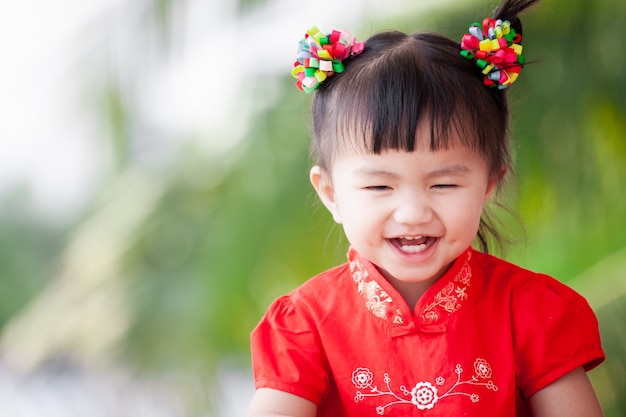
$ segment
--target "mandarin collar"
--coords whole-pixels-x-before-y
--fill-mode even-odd
[[[471,247],[464,251],[453,263],[449,270],[424,293],[417,303],[413,312],[397,290],[389,283],[374,265],[351,247],[348,251],[348,257],[350,270],[355,289],[369,313],[379,319],[381,323],[387,327],[390,337],[399,336],[417,331],[427,333],[436,333],[445,332],[447,319],[458,311],[470,297],[469,287],[472,281],[472,273],[470,262],[472,255]]]

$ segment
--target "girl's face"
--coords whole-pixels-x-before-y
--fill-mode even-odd
[[[348,240],[357,251],[377,266],[383,275],[408,299],[418,298],[427,288],[445,273],[451,264],[473,241],[477,233],[484,204],[497,185],[498,179],[490,174],[487,163],[481,155],[466,146],[457,145],[453,148],[437,151],[386,151],[379,155],[371,154],[347,153],[333,161],[330,175],[319,167],[312,167],[311,180],[323,202],[332,214],[336,222],[342,224]]]

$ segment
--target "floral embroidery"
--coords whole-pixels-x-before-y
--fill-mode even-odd
[[[447,391],[443,392],[446,381],[442,376],[435,377],[435,385],[428,381],[420,381],[409,391],[404,384],[399,386],[397,392],[390,387],[391,379],[386,372],[382,377],[387,390],[380,390],[374,383],[374,374],[367,368],[357,368],[352,375],[352,381],[357,389],[354,399],[355,403],[362,401],[369,397],[389,397],[387,403],[376,407],[377,414],[383,415],[388,407],[401,404],[410,404],[421,410],[433,409],[437,403],[446,398],[457,395],[467,396],[472,403],[480,402],[480,397],[477,393],[468,391],[472,391],[472,387],[482,386],[489,390],[496,392],[498,388],[491,379],[492,369],[489,363],[481,358],[477,358],[474,363],[474,374],[469,379],[461,380],[461,375],[463,371],[461,364],[457,364],[454,370],[457,376],[456,381]],[[365,393],[359,390],[370,389]]]
[[[463,300],[467,299],[468,297],[467,293],[464,291],[466,291],[466,287],[462,287],[464,288],[456,288],[455,291],[458,298],[458,299]]]
[[[386,311],[387,303],[392,303],[392,298],[383,290],[380,287],[375,281],[368,282],[359,282],[359,291],[365,298],[365,302],[366,306],[375,316],[386,319]]]
[[[484,379],[490,378],[492,374],[492,371],[490,366],[486,360],[480,358],[475,361],[474,365],[475,373],[480,377]]]
[[[429,382],[420,382],[411,390],[411,402],[416,405],[418,409],[422,410],[427,409],[432,409],[438,400],[437,393],[438,392],[437,388],[432,386]]]
[[[376,317],[386,320],[391,319],[394,324],[403,325],[405,321],[401,310],[393,307],[394,303],[392,298],[368,272],[358,258],[350,261],[349,265],[353,280],[357,285],[357,291],[363,300],[367,309]],[[438,292],[423,308],[421,312],[421,319],[423,324],[431,324],[440,320],[442,311],[451,314],[461,308],[461,302],[469,298],[467,290],[471,283],[471,268],[469,262],[471,258],[472,251],[468,250],[464,261],[454,279]]]
[[[450,282],[435,295],[431,301],[424,306],[421,313],[422,324],[432,324],[440,319],[440,309],[450,314],[455,312],[462,307],[460,302],[468,299],[467,289],[471,284],[471,269],[469,263],[471,256],[471,249],[467,253],[467,257],[460,270],[455,277],[452,282]]]
[[[390,312],[393,316],[393,324],[404,324],[404,320],[402,314],[398,308],[393,311],[390,311],[393,304],[393,299],[376,281],[369,276],[368,272],[362,265],[359,260],[354,260],[349,263],[350,269],[354,282],[357,283],[357,291],[364,301],[367,308],[377,317],[387,320]]]
[[[372,385],[373,379],[373,374],[369,369],[365,368],[357,368],[353,373],[352,377],[352,381],[354,385],[358,388],[364,389]]]

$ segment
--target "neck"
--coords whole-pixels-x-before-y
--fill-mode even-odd
[[[417,303],[422,296],[434,282],[426,281],[428,282],[422,282],[414,283],[399,281],[395,279],[386,278],[397,291],[398,291],[412,311],[414,309]]]
[[[415,282],[409,282],[397,279],[383,269],[377,267],[379,271],[392,286],[398,291],[412,311],[413,311],[417,303],[424,293],[448,271],[452,264],[449,264],[434,276],[427,280]]]

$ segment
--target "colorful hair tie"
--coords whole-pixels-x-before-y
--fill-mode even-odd
[[[329,35],[322,33],[317,27],[313,26],[307,32],[304,37],[299,43],[298,55],[291,74],[298,79],[296,86],[302,91],[309,93],[313,91],[329,76],[344,71],[344,66],[342,61],[351,56],[357,55],[363,51],[364,42],[356,42],[356,37],[351,37],[347,31],[334,31]]]
[[[463,36],[461,44],[461,56],[475,60],[477,65],[485,76],[484,81],[486,86],[505,89],[516,80],[525,62],[524,56],[522,55],[521,34],[517,34],[508,21],[497,20],[490,18],[485,18],[482,25],[475,21],[469,28],[469,32]]]

